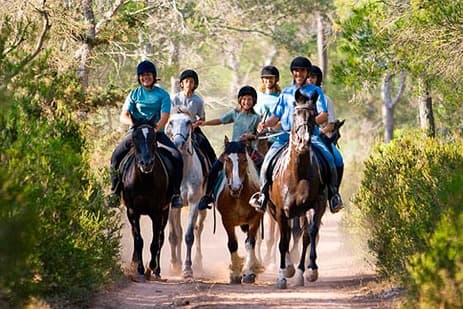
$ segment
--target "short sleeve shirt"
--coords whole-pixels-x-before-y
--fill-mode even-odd
[[[184,93],[180,92],[176,94],[172,100],[172,103],[173,107],[179,106],[183,106],[184,107],[195,116],[200,119],[205,119],[204,101],[203,101],[202,97],[198,95],[193,93],[190,97],[186,97]]]
[[[151,89],[147,89],[141,86],[139,86],[130,92],[125,101],[122,109],[129,111],[134,121],[144,121],[152,119],[156,124],[160,119],[161,113],[170,113],[171,108],[170,95],[163,89],[156,86]]]
[[[232,141],[239,141],[241,135],[245,133],[249,133],[256,134],[257,130],[258,123],[260,122],[261,117],[255,113],[247,112],[241,112],[234,109],[226,113],[220,117],[220,121],[224,124],[233,123]]]
[[[271,114],[275,115],[279,120],[280,118],[282,132],[283,131],[287,132],[287,134],[283,134],[278,137],[278,142],[282,144],[286,143],[289,139],[289,133],[292,127],[295,101],[295,93],[297,89],[295,83],[283,90],[278,99],[278,101],[273,110]],[[326,101],[322,89],[319,87],[311,84],[307,84],[302,87],[308,91],[316,91],[319,96],[316,105],[317,113],[323,112],[327,112]],[[315,127],[314,136],[319,134],[318,130],[319,130],[318,126]]]

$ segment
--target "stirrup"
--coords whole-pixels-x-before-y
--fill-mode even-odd
[[[331,213],[336,213],[340,211],[340,210],[344,208],[343,203],[339,194],[335,194],[331,199],[330,198],[329,205]]]

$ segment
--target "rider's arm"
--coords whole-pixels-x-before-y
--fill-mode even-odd
[[[326,112],[321,112],[316,116],[315,120],[318,125],[325,123],[328,119],[328,113]]]
[[[206,121],[205,121],[201,123],[200,122],[200,126],[208,126],[221,125],[222,123],[223,122],[219,119],[214,119]]]
[[[269,127],[273,127],[279,122],[279,118],[274,115],[272,115],[269,117],[264,121],[259,123],[258,128],[258,130],[259,132]]]
[[[161,116],[159,121],[158,122],[157,121],[156,128],[163,128],[166,124],[169,118],[169,116],[170,114],[165,112],[161,112]]]
[[[133,124],[132,118],[128,110],[122,110],[121,114],[120,115],[120,121],[122,124],[129,125],[130,128],[131,126],[132,128]]]

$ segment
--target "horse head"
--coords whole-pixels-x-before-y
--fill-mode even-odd
[[[245,144],[241,141],[237,142],[229,142],[227,137],[225,139],[225,150],[224,154],[225,158],[224,163],[225,174],[227,179],[228,187],[233,198],[234,197],[238,197],[241,193],[247,172],[248,168],[248,162]]]
[[[170,118],[165,131],[167,135],[181,152],[187,151],[188,153],[192,154],[193,148],[191,135],[193,130],[192,126],[194,117],[189,111],[181,107],[178,107],[177,112],[170,115]]]
[[[315,103],[318,98],[318,93],[314,90],[308,90],[300,87],[295,94],[295,100],[293,118],[293,124],[291,134],[291,141],[298,151],[301,151],[309,149],[312,135],[316,124],[315,121],[316,112],[315,107]]]
[[[135,123],[132,129],[132,142],[134,146],[135,152],[135,157],[136,163],[142,173],[151,173],[153,170],[155,162],[155,154],[157,146],[156,141],[155,125],[153,121],[145,121],[141,122]]]

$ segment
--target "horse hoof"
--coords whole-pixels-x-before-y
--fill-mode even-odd
[[[181,269],[181,265],[176,263],[175,264],[171,264],[171,273],[175,275],[180,275],[182,271]]]
[[[297,269],[294,279],[294,286],[304,286],[304,279],[303,272],[299,269]]]
[[[245,273],[247,274],[243,274],[243,278],[242,279],[243,283],[245,283],[250,284],[255,283],[256,275],[253,273]]]
[[[286,267],[285,277],[288,278],[292,278],[295,274],[296,271],[294,266],[295,265],[291,264]]]
[[[306,276],[306,280],[309,282],[315,282],[318,278],[318,270],[316,269],[312,270],[308,270],[308,272]]]
[[[193,276],[193,271],[190,269],[185,269],[183,272],[183,278],[185,279],[192,278]]]
[[[284,279],[278,279],[276,285],[277,288],[280,289],[286,289],[287,287],[287,283],[286,279],[282,278]]]
[[[230,275],[230,284],[241,284],[241,277],[239,276],[234,275]]]
[[[130,278],[133,282],[144,283],[145,283],[146,279],[145,281],[145,276],[141,274],[137,273],[137,274],[130,276]]]

